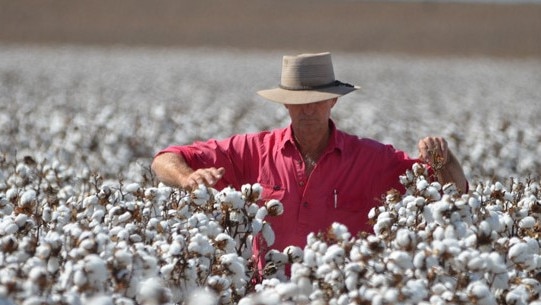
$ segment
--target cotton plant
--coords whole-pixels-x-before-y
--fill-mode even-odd
[[[403,195],[391,189],[384,197],[382,205],[373,209],[368,217],[374,226],[374,232],[351,235],[343,225],[335,224],[327,230],[309,235],[301,260],[292,264],[290,281],[265,280],[258,288],[258,292],[243,299],[242,304],[407,304],[530,304],[540,302],[539,261],[540,249],[538,234],[541,219],[539,215],[539,183],[532,180],[521,182],[512,179],[508,189],[500,182],[478,183],[469,194],[459,194],[454,186],[430,182],[429,171],[422,165],[416,164],[400,178],[407,191]],[[279,291],[293,291],[288,294]]]
[[[238,191],[230,188],[220,191],[202,186],[190,192],[159,185],[148,186],[135,182],[105,180],[94,174],[84,180],[74,177],[75,172],[52,172],[52,168],[61,169],[58,165],[32,163],[26,158],[20,162],[5,162],[0,165],[4,166],[1,198],[0,245],[3,251],[0,257],[0,294],[8,300],[34,302],[42,304],[84,304],[96,302],[127,304],[134,300],[140,304],[180,304],[199,288],[213,296],[221,304],[232,304],[253,289],[253,274],[260,274],[252,260],[252,241],[255,234],[262,234],[269,244],[273,243],[273,231],[264,218],[283,213],[283,208],[277,200],[259,205],[262,189],[259,184],[245,185]]]
[[[541,304],[539,276],[541,256],[538,234],[541,223],[541,196],[539,182],[532,179],[522,181],[511,179],[508,184],[489,181],[472,185],[469,194],[459,194],[453,184],[441,185],[431,179],[429,170],[417,163],[399,179],[407,190],[402,194],[392,189],[382,197],[382,204],[369,212],[374,232],[349,232],[348,228],[338,223],[322,231],[309,234],[305,248],[290,246],[281,251],[272,248],[274,233],[265,217],[279,217],[285,208],[278,200],[260,201],[260,184],[246,184],[239,190],[227,188],[220,191],[203,186],[189,192],[157,184],[105,179],[94,173],[70,171],[57,162],[32,162],[33,158],[24,158],[20,161],[6,160],[1,164],[3,178],[0,187],[0,299],[25,304],[146,304],[187,304],[196,300],[210,304],[462,304]],[[271,246],[265,256],[264,270],[258,270],[251,245],[257,234]]]

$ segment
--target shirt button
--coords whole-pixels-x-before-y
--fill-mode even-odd
[[[304,182],[302,181],[300,182],[299,183],[300,186],[304,186]]]
[[[308,202],[304,202],[303,205],[305,207],[309,206],[308,205]]]

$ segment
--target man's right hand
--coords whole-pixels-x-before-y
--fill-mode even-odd
[[[226,170],[222,167],[218,168],[210,167],[212,168],[207,168],[199,169],[194,171],[182,180],[182,186],[184,189],[191,190],[197,189],[199,185],[203,184],[207,186],[214,186],[223,176]]]

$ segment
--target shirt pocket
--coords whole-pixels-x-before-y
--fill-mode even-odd
[[[281,201],[284,199],[285,193],[285,189],[279,185],[274,185],[262,183],[259,184],[262,186],[263,190],[261,197],[261,202],[265,202],[274,199]]]
[[[360,213],[364,212],[371,203],[363,199],[362,196],[357,196],[350,194],[346,194],[338,190],[333,190],[327,197],[327,208],[331,210],[348,212],[353,213]]]

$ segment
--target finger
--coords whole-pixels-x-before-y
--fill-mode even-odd
[[[429,161],[430,155],[430,151],[432,150],[432,146],[430,138],[427,137],[420,140],[418,146],[419,154],[419,158],[424,161],[426,162]]]
[[[185,188],[188,190],[193,190],[197,189],[200,183],[197,182],[197,174],[192,173],[188,178],[187,180],[187,184]]]
[[[209,186],[213,186],[214,185],[222,178],[223,174],[226,171],[222,168],[218,169],[214,168],[210,168],[205,170],[202,172],[203,177],[205,180],[205,184]]]

